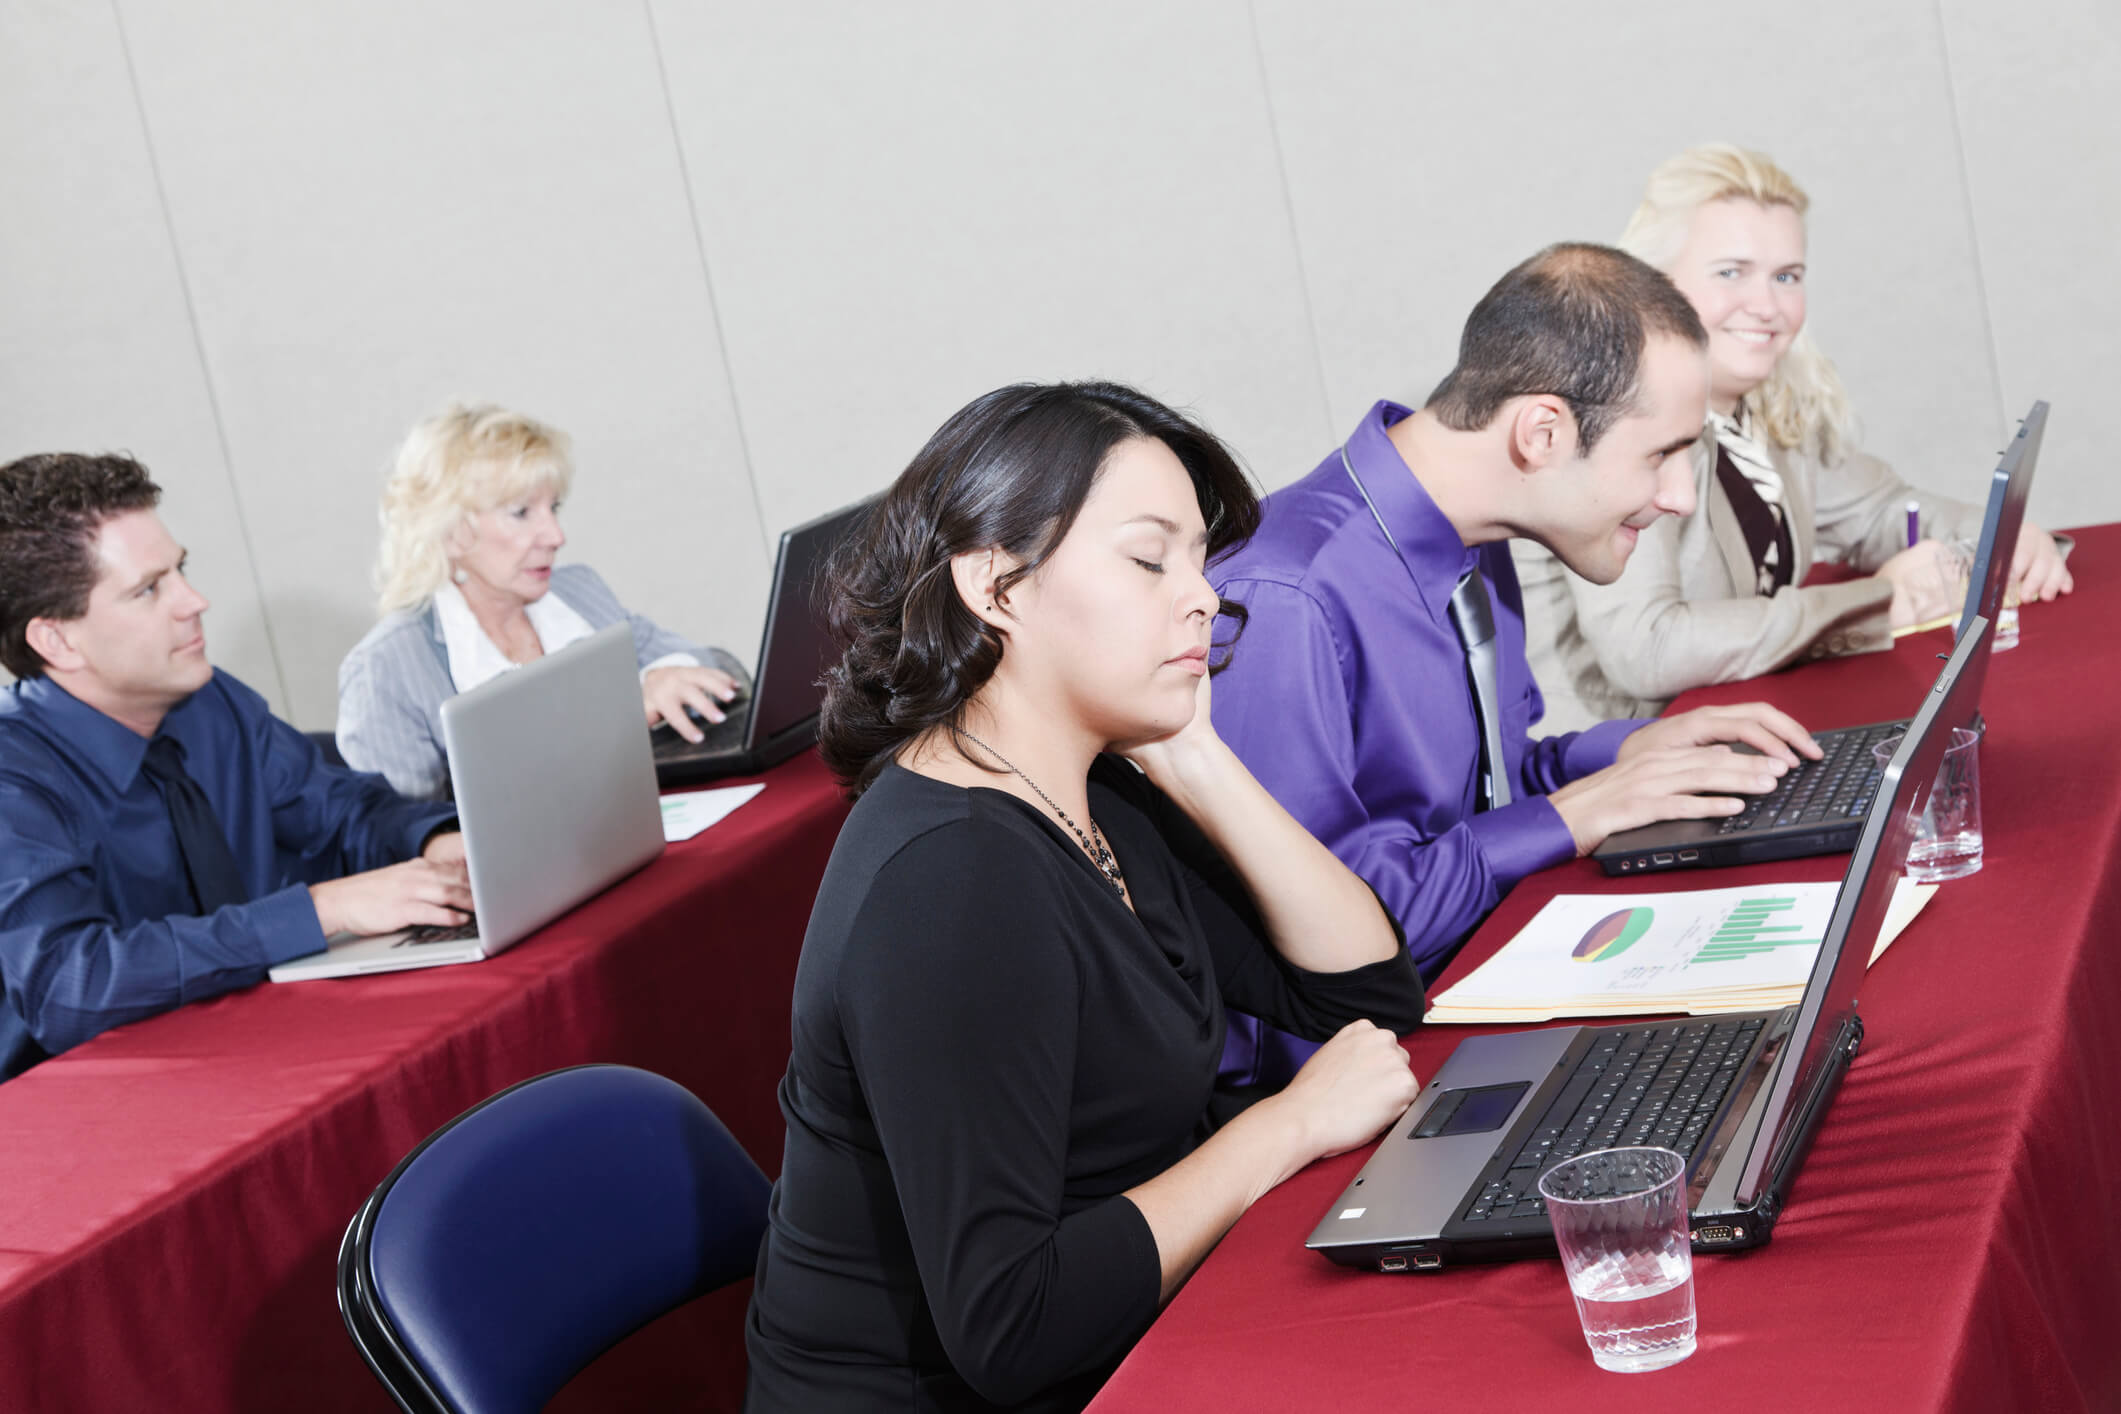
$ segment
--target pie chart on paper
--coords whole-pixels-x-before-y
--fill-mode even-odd
[[[1654,918],[1654,910],[1643,905],[1610,914],[1591,927],[1572,950],[1571,956],[1578,961],[1595,962],[1612,958],[1623,952],[1645,935]]]

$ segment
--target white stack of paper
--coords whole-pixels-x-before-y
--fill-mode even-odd
[[[1838,884],[1820,882],[1645,895],[1565,895],[1554,898],[1496,954],[1432,1001],[1427,1021],[1458,1024],[1523,1023],[1558,1017],[1720,1012],[1770,1009],[1800,1001],[1832,912]],[[1935,892],[1936,885],[1912,885],[1901,879],[1871,958],[1873,964]]]

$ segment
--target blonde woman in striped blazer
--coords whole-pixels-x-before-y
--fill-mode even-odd
[[[630,623],[640,669],[646,723],[666,722],[690,740],[701,736],[687,709],[714,723],[745,682],[743,667],[723,650],[699,647],[625,609],[602,579],[589,567],[554,563],[565,542],[557,511],[573,477],[565,434],[501,407],[452,403],[414,429],[399,450],[382,502],[383,541],[378,567],[382,618],[341,663],[337,744],[350,766],[383,774],[400,793],[421,799],[446,795],[449,780],[440,722],[441,703],[508,670],[621,621]]]

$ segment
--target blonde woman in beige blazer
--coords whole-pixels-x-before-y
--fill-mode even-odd
[[[1525,605],[1529,656],[1548,710],[1541,731],[1572,731],[1611,717],[1655,715],[1686,688],[1755,676],[1800,660],[1888,648],[1893,631],[1951,611],[1957,594],[1941,556],[1942,542],[1978,531],[1980,508],[1911,487],[1886,464],[1851,445],[1851,417],[1838,374],[1806,334],[1804,192],[1763,155],[1720,144],[1690,149],[1658,167],[1620,245],[1664,271],[1690,299],[1710,333],[1711,417],[1692,454],[1697,509],[1644,530],[1626,572],[1612,585],[1594,585],[1572,574],[1536,544],[1513,542]],[[2052,537],[2027,522],[2012,566],[2022,599],[2050,599],[2072,586]],[[1803,586],[1815,561],[1839,561],[1865,576],[1828,585]],[[1909,505],[1917,508],[1918,533],[1909,544]]]
[[[1624,574],[1609,586],[1578,578],[1533,541],[1514,541],[1534,676],[1548,704],[1541,731],[1577,730],[1610,718],[1653,716],[1689,686],[1755,677],[1798,660],[1890,648],[1896,583],[1875,571],[1906,549],[1906,503],[1918,500],[1923,536],[1947,539],[1979,530],[1981,509],[1912,489],[1883,462],[1859,451],[1827,464],[1814,455],[1776,448],[1773,460],[1784,481],[1783,506],[1793,545],[1792,584],[1766,596],[1756,592],[1756,565],[1732,506],[1715,473],[1717,443],[1708,433],[1691,449],[1699,507],[1691,517],[1666,517],[1643,531]],[[1866,577],[1799,588],[1812,566],[1822,560],[1846,563]],[[1940,575],[1938,593],[1918,594],[1909,615],[1942,608]]]

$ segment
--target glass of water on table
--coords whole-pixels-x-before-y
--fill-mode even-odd
[[[1637,1147],[1595,1151],[1572,1158],[1547,1171],[1538,1183],[1592,1356],[1603,1369],[1621,1372],[1653,1371],[1687,1358],[1696,1348],[1696,1320],[1684,1160],[1668,1148]]]

